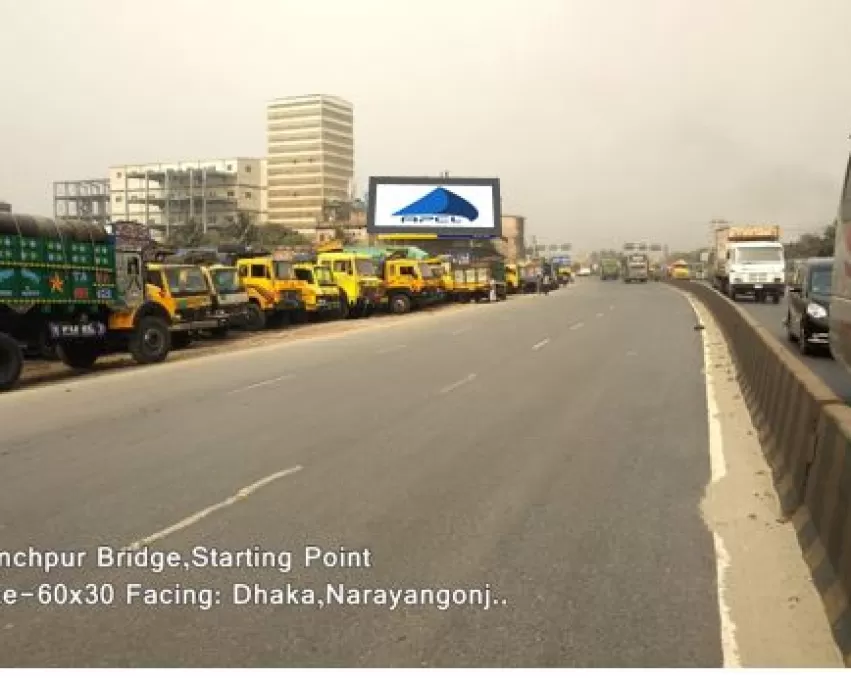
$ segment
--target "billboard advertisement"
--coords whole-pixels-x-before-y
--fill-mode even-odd
[[[417,234],[428,233],[451,237],[497,237],[501,235],[501,201],[499,180],[486,178],[370,177],[369,185],[367,232],[375,234]]]

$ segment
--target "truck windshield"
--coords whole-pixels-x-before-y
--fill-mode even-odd
[[[313,272],[309,269],[304,269],[300,268],[295,270],[295,275],[298,280],[312,284],[313,282]]]
[[[164,271],[167,283],[172,294],[176,295],[197,294],[204,294],[209,292],[206,280],[200,268],[169,268]]]
[[[314,269],[314,275],[317,282],[321,285],[334,285],[334,280],[330,269],[324,266],[316,266]]]
[[[832,270],[829,268],[821,268],[819,269],[814,269],[811,274],[810,285],[810,290],[812,294],[826,296],[831,295],[831,286]]]
[[[433,274],[432,270],[428,264],[422,262],[418,264],[418,268],[423,279],[431,279],[435,277]]]
[[[292,262],[277,261],[273,263],[275,278],[279,280],[293,280],[295,278]]]
[[[217,291],[222,294],[232,294],[242,291],[242,287],[236,269],[218,269],[211,272],[212,276],[213,282]]]
[[[737,261],[740,263],[764,263],[769,262],[773,263],[782,261],[782,249],[779,247],[748,247],[737,250]]]
[[[376,269],[375,265],[373,261],[368,259],[357,259],[355,263],[356,263],[356,268],[358,275],[363,276],[376,276]]]

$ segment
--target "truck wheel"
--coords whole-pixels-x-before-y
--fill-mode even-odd
[[[389,303],[390,309],[392,313],[398,315],[405,314],[411,311],[412,305],[410,298],[405,293],[395,293],[390,296]]]
[[[350,314],[349,300],[345,292],[340,288],[340,299],[339,297],[340,305],[340,309],[337,316],[340,319],[345,319],[349,318]]]
[[[181,350],[189,347],[192,342],[192,335],[188,332],[180,332],[172,334],[171,343],[171,348],[175,350]]]
[[[60,343],[57,347],[57,352],[60,359],[65,365],[74,369],[90,369],[95,363],[100,355],[100,346],[94,342],[78,342]]]
[[[262,331],[266,326],[266,316],[257,303],[252,302],[248,304],[247,313],[246,328],[250,331]]]
[[[129,343],[129,350],[135,362],[139,364],[150,364],[162,362],[166,359],[171,347],[171,336],[168,325],[163,319],[155,316],[145,316],[139,320],[131,336]]]
[[[226,325],[224,326],[215,328],[210,330],[210,333],[213,338],[220,339],[224,339],[228,337],[230,327]]]
[[[8,335],[0,332],[0,391],[5,391],[10,389],[17,383],[23,368],[24,357],[18,342]]]

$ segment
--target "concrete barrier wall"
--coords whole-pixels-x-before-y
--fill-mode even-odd
[[[788,348],[756,323],[735,304],[706,285],[694,282],[670,281],[672,285],[696,296],[714,316],[726,338],[736,367],[738,379],[769,463],[778,492],[784,517],[794,521],[801,547],[823,601],[836,641],[846,660],[846,666],[851,666],[851,610],[848,593],[851,589],[851,410],[817,377],[791,354]]]

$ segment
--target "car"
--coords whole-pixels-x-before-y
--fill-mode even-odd
[[[811,354],[815,348],[830,348],[829,331],[829,319],[834,258],[810,258],[796,269],[795,276],[787,291],[788,306],[785,324],[789,340],[796,343],[801,354]]]
[[[591,274],[591,269],[587,267],[583,267],[579,269],[578,275],[583,277],[590,276]]]
[[[671,267],[671,278],[674,279],[689,280],[691,277],[691,272],[688,263],[682,260],[681,260],[674,263]]]

